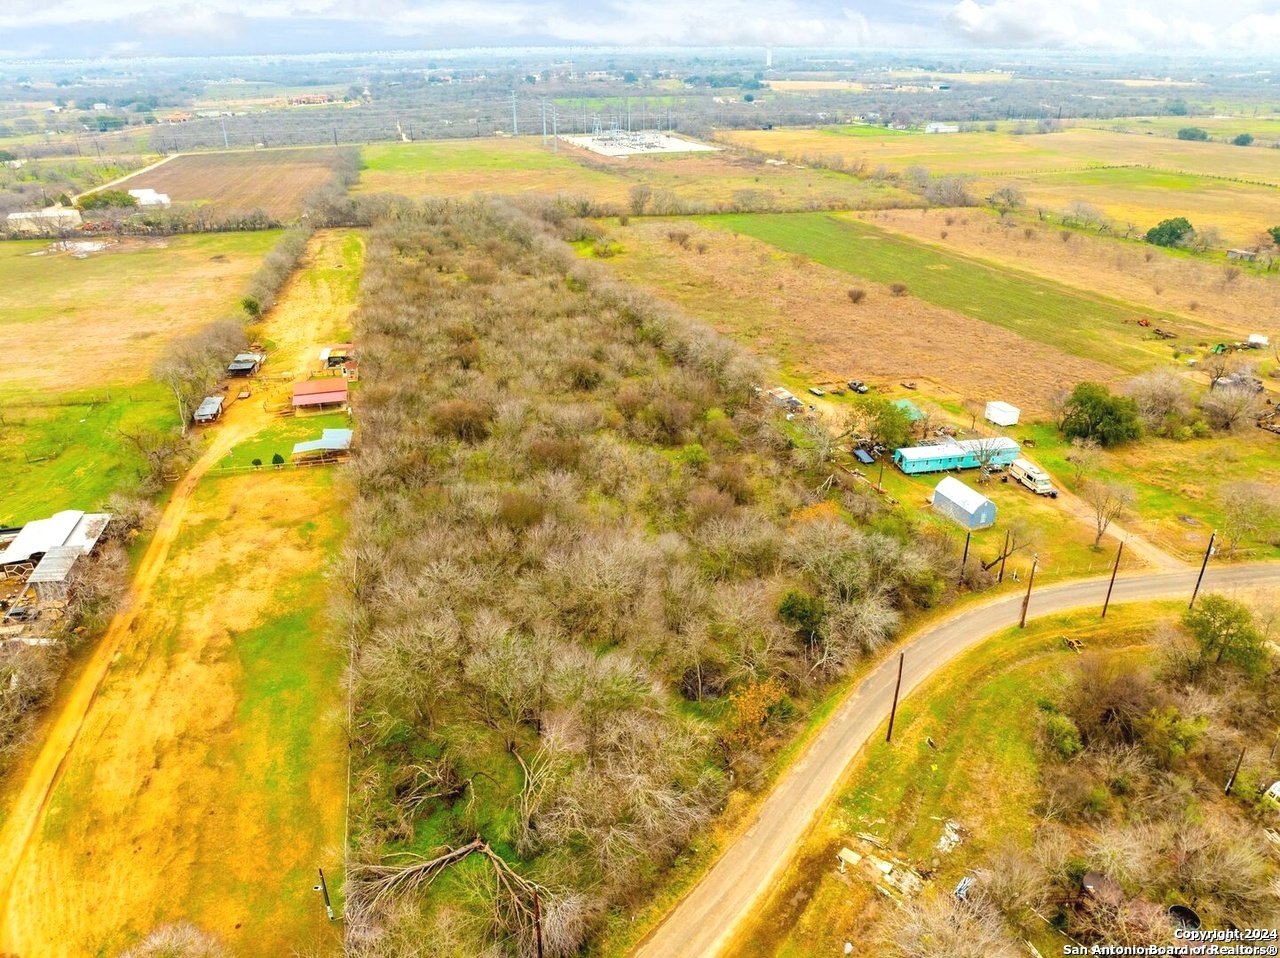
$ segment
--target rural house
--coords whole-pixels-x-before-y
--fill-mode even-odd
[[[982,458],[987,459],[986,465],[993,467],[1005,467],[1019,456],[1020,446],[1011,439],[1000,437],[995,439],[981,440],[952,440],[914,447],[899,448],[894,452],[893,462],[907,475],[958,469],[977,468],[983,465]]]

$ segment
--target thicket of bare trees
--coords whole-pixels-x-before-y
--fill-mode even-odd
[[[909,610],[938,601],[957,558],[942,544],[855,528],[838,513],[875,509],[797,466],[781,414],[753,393],[758,369],[737,347],[579,260],[558,237],[579,228],[553,206],[527,213],[493,202],[439,203],[401,212],[371,232],[357,330],[362,345],[361,454],[354,464],[351,539],[334,571],[353,664],[355,779],[348,943],[353,955],[531,955],[529,890],[490,858],[539,888],[547,955],[574,955],[610,910],[632,907],[734,788],[757,780],[764,754],[810,697],[853,657],[886,641]],[[435,880],[426,896],[395,877],[405,865]],[[447,848],[462,849],[478,837],[489,852],[456,862]],[[411,848],[424,856],[388,857]]]
[[[1275,814],[1259,796],[1280,774],[1272,743],[1280,707],[1280,676],[1265,640],[1273,621],[1254,616],[1247,607],[1224,597],[1206,594],[1182,622],[1157,625],[1150,642],[1160,651],[1144,660],[1109,652],[1090,653],[1079,661],[1052,702],[1042,703],[1043,752],[1038,821],[1030,848],[1007,842],[986,856],[976,874],[972,905],[935,901],[911,908],[891,924],[908,944],[896,946],[900,955],[944,954],[913,945],[927,934],[939,946],[963,928],[976,937],[988,934],[991,914],[1002,917],[1005,931],[1022,933],[1048,919],[1084,944],[1145,946],[1174,943],[1167,907],[1175,902],[1192,906],[1208,927],[1276,927],[1280,904],[1274,891],[1280,872],[1263,832]],[[1101,872],[1110,882],[1093,895],[1082,891],[1080,881],[1085,871]],[[1223,794],[1243,749],[1247,750],[1228,797]]]

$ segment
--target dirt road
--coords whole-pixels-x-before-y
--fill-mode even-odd
[[[184,916],[217,933],[244,954],[275,954],[332,943],[335,933],[317,906],[299,923],[299,888],[309,889],[316,859],[340,860],[344,756],[338,678],[324,671],[319,626],[308,617],[314,596],[297,596],[290,590],[316,576],[333,534],[333,494],[318,475],[268,472],[200,481],[237,446],[278,422],[262,408],[263,385],[250,400],[231,404],[197,461],[173,489],[124,602],[58,708],[21,782],[12,782],[0,800],[0,953],[28,958],[112,953],[158,923]],[[349,232],[319,234],[266,325],[280,371],[305,369],[311,353],[347,324],[359,265],[358,249],[342,254]],[[340,269],[345,292],[315,279]],[[273,556],[269,566],[255,562],[262,553]],[[266,893],[287,884],[291,893]]]
[[[870,736],[880,732],[889,712],[898,665],[897,656],[891,656],[872,672],[838,708],[806,750],[776,784],[751,825],[635,951],[636,958],[710,958],[723,953],[736,927],[780,875],[803,837],[832,796],[850,762]],[[957,654],[1017,622],[1022,596],[1014,593],[974,606],[918,633],[900,647],[905,653],[902,694],[906,695]],[[1190,596],[1198,570],[1118,578],[1112,600],[1119,603]],[[1044,588],[1032,596],[1029,615],[1042,616],[1088,606],[1101,606],[1108,580],[1090,579]],[[1280,587],[1280,563],[1211,568],[1201,589],[1224,590]]]
[[[163,513],[139,567],[121,612],[113,619],[60,712],[49,727],[47,737],[17,797],[10,806],[0,834],[0,917],[6,914],[13,883],[50,796],[67,759],[76,745],[86,716],[122,644],[137,627],[138,618],[148,607],[150,595],[184,521],[193,491],[202,477],[238,442],[262,428],[251,407],[232,407],[213,441],[179,483]]]

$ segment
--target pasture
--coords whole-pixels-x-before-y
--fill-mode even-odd
[[[1085,379],[1109,380],[1120,374],[1105,351],[1089,359],[958,309],[941,306],[916,295],[897,297],[881,282],[860,282],[839,266],[829,266],[803,253],[789,253],[730,225],[761,220],[783,222],[786,217],[720,217],[697,220],[632,220],[626,228],[612,228],[607,236],[622,249],[607,262],[621,277],[649,288],[803,379],[807,385],[857,377],[892,390],[900,380],[914,380],[939,397],[1019,395],[1027,409],[1044,409],[1057,384]],[[865,299],[855,306],[847,295],[852,286],[866,289]],[[799,222],[824,223],[825,215],[799,216]],[[687,246],[671,241],[669,234],[689,234]],[[1029,368],[1041,371],[1031,378],[1020,371]],[[832,228],[843,231],[842,219]]]
[[[313,886],[316,866],[325,866],[332,891],[340,889],[345,782],[341,652],[325,642],[324,559],[338,544],[341,532],[331,470],[254,473],[199,485],[154,591],[85,721],[81,741],[93,744],[70,753],[24,868],[14,881],[3,938],[12,950],[61,958],[94,954],[115,955],[155,926],[185,918],[215,933],[242,955],[276,956],[297,949],[323,955],[335,952],[340,932],[327,921]]]
[[[1273,279],[1246,269],[1230,280],[1223,263],[1084,231],[1074,231],[1064,243],[1057,225],[1000,216],[990,210],[888,210],[867,215],[868,221],[894,233],[904,234],[923,244],[1031,273],[1069,286],[1086,289],[1146,309],[1174,313],[1220,329],[1225,337],[1239,341],[1251,332],[1276,332],[1272,340],[1280,340],[1280,325],[1270,317],[1280,316],[1280,286]],[[1169,345],[1196,346],[1197,340],[1188,336],[1180,325],[1174,327],[1179,337]],[[1151,331],[1134,328],[1127,337],[1153,338]]]
[[[1012,180],[1022,187],[1031,203],[1062,211],[1076,198],[1100,207],[1114,220],[1133,220],[1143,231],[1166,217],[1185,214],[1199,225],[1217,225],[1232,244],[1249,242],[1258,231],[1280,223],[1280,169],[1272,152],[1262,148],[1241,148],[1218,142],[1192,142],[1160,137],[1147,137],[1097,129],[1074,128],[1051,134],[1014,135],[1005,131],[931,135],[884,130],[876,127],[852,126],[817,129],[785,129],[722,132],[717,139],[799,162],[850,165],[861,162],[869,173],[881,165],[895,173],[919,165],[933,174],[961,174],[977,178],[971,190],[979,198]]]
[[[645,184],[658,194],[650,209],[657,212],[708,211],[733,207],[767,209],[883,208],[912,198],[893,183],[862,181],[830,171],[767,164],[759,158],[734,151],[606,158],[562,144],[558,153],[542,145],[541,137],[507,137],[484,141],[445,141],[405,144],[376,144],[365,148],[360,192],[396,192],[409,196],[469,196],[474,193],[537,194],[585,198],[620,212],[628,209],[631,188]]]
[[[248,212],[259,208],[277,220],[288,221],[297,217],[307,196],[333,179],[337,152],[330,148],[318,147],[183,154],[153,169],[133,176],[118,185],[123,190],[149,188],[169,195],[173,202],[215,206],[222,212]]]
[[[22,359],[0,368],[0,469],[7,483],[0,505],[0,522],[22,522],[58,509],[98,507],[115,490],[133,485],[141,459],[119,433],[145,427],[167,427],[177,421],[171,398],[149,380],[149,369],[168,341],[236,309],[236,296],[278,236],[274,231],[123,240],[82,258],[70,252],[52,250],[48,241],[17,241],[0,244],[0,351]]]
[[[1101,360],[1119,369],[1135,372],[1168,358],[1168,348],[1162,342],[1136,338],[1126,326],[1141,315],[1132,305],[1046,280],[1035,275],[932,248],[843,215],[823,214],[782,214],[770,216],[726,216],[704,221],[709,225],[750,235],[782,250],[867,280],[882,284],[905,283],[907,295],[997,326],[1062,352],[1088,360]],[[1201,324],[1183,318],[1180,325],[1189,335],[1211,336],[1215,333]],[[1041,373],[1047,367],[1021,362],[1012,354],[1004,360],[1053,378],[1055,372]],[[1153,314],[1157,322],[1172,322],[1172,315]]]

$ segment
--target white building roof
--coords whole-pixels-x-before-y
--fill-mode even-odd
[[[1016,441],[1005,437],[996,437],[988,439],[966,440],[951,440],[930,445],[899,448],[896,452],[904,461],[929,460],[955,456],[963,456],[972,451],[981,450],[1000,452],[1006,450],[1018,451],[1019,447]]]
[[[30,584],[48,582],[53,583],[64,582],[70,573],[76,561],[84,554],[80,549],[73,546],[63,546],[49,549],[26,582]]]
[[[353,430],[342,428],[322,430],[322,439],[298,443],[293,448],[293,456],[308,452],[331,451],[343,451],[349,449],[352,441]]]
[[[971,515],[975,514],[985,505],[990,502],[988,498],[954,477],[948,476],[942,479],[935,488],[935,496],[941,496],[955,504]]]
[[[46,554],[56,548],[64,547],[75,548],[85,554],[91,551],[101,536],[111,516],[107,514],[88,514],[75,510],[66,510],[46,519],[36,520],[27,524],[0,555],[0,565],[29,561],[33,555]]]

